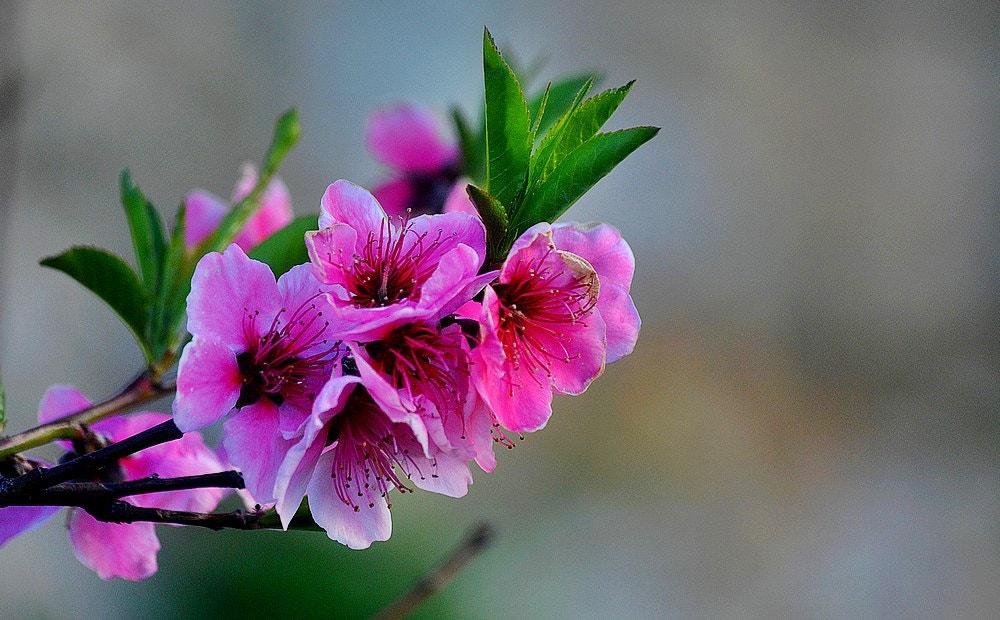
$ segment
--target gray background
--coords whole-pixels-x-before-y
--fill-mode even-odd
[[[700,2],[296,3],[278,12],[268,3],[5,2],[0,17],[2,147],[0,154],[0,359],[13,432],[32,425],[39,397],[50,383],[73,383],[95,398],[108,396],[140,369],[141,359],[118,320],[63,275],[38,267],[37,260],[75,244],[96,244],[126,255],[131,251],[117,200],[117,174],[125,166],[154,202],[170,214],[191,187],[229,195],[241,162],[261,157],[274,118],[291,104],[300,108],[304,137],[281,170],[299,214],[315,213],[325,185],[340,177],[372,186],[385,172],[363,151],[363,119],[374,106],[406,97],[445,109],[453,102],[472,110],[481,97],[481,27],[526,59],[547,57],[544,78],[592,67],[605,73],[604,87],[639,80],[611,125],[656,124],[664,129],[573,208],[570,219],[605,219],[620,228],[637,255],[634,297],[645,321],[638,349],[579,398],[558,398],[550,427],[503,453],[493,475],[479,473],[467,499],[409,495],[394,508],[394,538],[367,552],[349,552],[321,536],[165,531],[159,574],[143,584],[104,583],[74,561],[60,518],[0,550],[0,615],[42,617],[215,615],[239,603],[205,603],[225,591],[248,604],[266,593],[280,616],[280,593],[246,585],[252,574],[298,570],[343,587],[296,593],[300,613],[353,616],[386,602],[435,561],[475,519],[489,518],[501,531],[499,541],[426,614],[480,617],[987,617],[1000,606],[997,330],[1000,169],[1000,10],[991,2]],[[339,604],[360,589],[372,600]]]

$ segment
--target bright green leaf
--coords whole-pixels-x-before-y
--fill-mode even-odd
[[[488,30],[484,34],[484,72],[486,111],[486,174],[488,191],[504,205],[513,205],[518,195],[524,188],[527,178],[531,147],[529,116],[523,93],[514,73],[499,52]]]
[[[46,258],[41,261],[42,265],[62,271],[90,290],[107,303],[119,316],[130,330],[143,351],[148,361],[153,361],[146,333],[149,307],[144,287],[135,271],[119,257],[105,250],[91,247],[74,247],[56,256]]]
[[[132,239],[140,276],[148,292],[152,294],[158,286],[166,246],[165,235],[162,222],[156,209],[146,198],[138,187],[132,184],[128,169],[122,171],[120,179],[121,200],[124,208]]]
[[[557,167],[564,157],[595,135],[620,105],[631,89],[634,81],[619,88],[606,90],[574,107],[564,121],[548,135],[532,159],[530,186],[544,182],[547,176]]]
[[[527,195],[517,218],[516,224],[508,233],[509,241],[534,224],[543,221],[553,222],[587,191],[633,151],[650,139],[660,130],[655,127],[636,127],[628,129],[595,135],[566,156],[547,178]]]
[[[486,229],[487,247],[487,263],[492,264],[502,260],[506,250],[503,245],[508,225],[507,213],[502,204],[487,192],[471,184],[467,188],[467,192],[478,212]]]
[[[577,93],[587,84],[598,79],[592,74],[586,74],[572,77],[550,83],[547,89],[548,93],[545,108],[541,110],[541,102],[545,92],[533,97],[528,104],[530,117],[537,126],[536,135],[544,135],[558,119],[562,117],[572,106],[576,98]]]
[[[295,266],[309,261],[308,255],[304,241],[305,232],[317,229],[317,215],[298,217],[287,226],[276,232],[249,252],[249,257],[268,264],[276,276],[283,274]]]

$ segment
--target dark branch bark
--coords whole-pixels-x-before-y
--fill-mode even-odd
[[[249,530],[268,529],[260,523],[261,518],[266,512],[262,510],[248,511],[239,510],[227,513],[201,513],[141,507],[135,506],[120,499],[80,506],[97,520],[112,523],[130,523],[141,522],[164,523],[202,527],[214,530],[230,529]]]
[[[117,483],[85,482],[69,482],[58,484],[30,495],[17,498],[15,502],[0,501],[0,506],[17,505],[81,506],[90,503],[149,493],[206,488],[244,488],[243,476],[235,470],[215,473],[173,478],[151,477]]]
[[[0,487],[0,504],[12,505],[18,503],[16,499],[93,472],[124,457],[150,447],[178,439],[183,435],[171,419],[142,432],[90,453],[79,456],[65,463],[50,468],[38,467],[20,477],[6,481]]]

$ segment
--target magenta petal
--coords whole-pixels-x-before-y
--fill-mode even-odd
[[[342,223],[337,223],[316,231],[308,231],[305,236],[305,243],[315,277],[323,284],[345,286],[350,282],[358,234],[350,225]]]
[[[408,479],[421,489],[453,497],[462,497],[467,493],[468,487],[472,482],[472,477],[468,467],[464,460],[442,453],[438,453],[431,459],[421,454],[420,446],[411,438],[407,440],[397,438],[398,448],[408,454],[408,459],[403,466],[403,470]]]
[[[386,219],[385,212],[369,191],[357,185],[345,180],[338,180],[327,188],[321,201],[321,208],[318,223],[320,229],[326,228],[336,223],[349,223],[359,234],[359,239],[364,240],[369,232],[378,232]]]
[[[464,245],[474,249],[479,258],[480,266],[485,256],[486,246],[486,232],[484,226],[480,220],[465,213],[455,212],[414,217],[409,223],[408,247],[412,246],[415,239],[422,239],[421,244],[426,247],[420,252],[421,260],[431,263],[437,262],[447,253],[459,245]],[[441,243],[432,248],[429,243],[439,239]]]
[[[461,212],[474,217],[479,218],[478,210],[476,209],[468,195],[467,187],[470,183],[470,179],[463,177],[454,183],[450,191],[443,207],[443,213]]]
[[[91,406],[92,402],[81,392],[71,385],[51,385],[43,395],[38,408],[38,420],[41,425],[57,419],[83,410]]]
[[[275,501],[274,490],[278,470],[287,453],[296,442],[283,439],[279,427],[279,415],[276,407],[265,398],[257,403],[241,408],[238,413],[224,424],[224,435],[223,442],[228,458],[243,473],[247,490],[261,503],[271,503]]]
[[[270,268],[266,264],[250,259],[239,246],[232,244],[221,254],[212,252],[206,255],[199,261],[192,279],[192,288],[187,300],[188,330],[194,336],[202,335],[209,336],[237,351],[246,350],[247,334],[245,327],[245,317],[257,311],[268,317],[274,316],[280,307],[280,303],[275,278]]]
[[[415,192],[412,183],[406,179],[400,179],[387,182],[373,189],[372,193],[384,210],[387,216],[394,220],[406,215],[408,207],[413,199]]]
[[[72,509],[69,523],[69,534],[77,559],[96,572],[101,579],[121,578],[135,581],[145,579],[157,571],[156,553],[161,548],[152,523],[118,524],[99,522],[81,509]]]
[[[11,539],[36,527],[54,515],[61,508],[56,506],[13,506],[0,509],[0,548]]]
[[[368,548],[372,542],[388,540],[391,534],[391,516],[385,498],[373,497],[374,507],[363,506],[356,511],[339,498],[330,477],[334,463],[334,451],[329,451],[320,458],[307,490],[313,519],[327,532],[329,537],[353,549],[361,549]]]
[[[235,353],[228,347],[209,337],[196,336],[184,349],[179,362],[176,397],[173,404],[174,419],[179,429],[184,432],[200,429],[213,424],[233,409],[239,397],[243,379],[237,363]]]
[[[413,432],[420,447],[420,452],[429,454],[427,429],[419,414],[406,406],[400,398],[400,391],[389,383],[386,379],[371,366],[370,360],[362,347],[352,344],[351,349],[360,374],[362,382],[369,394],[389,419],[396,423],[406,424]]]
[[[270,182],[262,195],[260,207],[246,223],[243,229],[234,241],[247,252],[290,223],[294,218],[289,191],[283,182],[275,176]],[[256,175],[254,171],[254,184],[256,181]]]
[[[560,392],[575,395],[583,393],[591,382],[603,372],[605,364],[605,324],[600,314],[595,312],[585,319],[585,322],[568,325],[565,332],[572,335],[566,347],[567,358],[554,361],[549,368],[553,387]],[[548,348],[552,352],[562,345],[554,339],[550,339]],[[540,342],[547,339],[539,338]]]
[[[600,314],[606,325],[607,352],[606,363],[612,363],[631,353],[637,340],[641,325],[641,320],[632,298],[626,289],[615,286],[602,286],[597,306]]]
[[[435,117],[427,108],[414,103],[403,103],[391,108],[377,111],[370,116],[366,139],[368,149],[381,161],[402,172],[435,172],[453,163],[458,158],[458,145],[442,138]]]
[[[286,529],[294,516],[305,494],[309,482],[314,473],[318,461],[325,447],[325,441],[318,441],[316,436],[308,438],[303,437],[289,450],[279,469],[274,486],[274,494],[276,498],[275,508],[279,515],[282,525]]]
[[[209,192],[202,190],[194,190],[184,198],[184,239],[186,248],[192,248],[209,236],[217,227],[230,208],[228,204]]]

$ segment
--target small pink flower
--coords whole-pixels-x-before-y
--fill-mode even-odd
[[[439,214],[400,220],[397,226],[367,190],[343,180],[331,185],[324,194],[319,221],[320,230],[307,233],[306,244],[317,279],[331,286],[329,298],[343,324],[345,339],[366,341],[378,339],[394,327],[409,321],[433,321],[448,314],[474,296],[495,274],[478,275],[485,256],[485,230],[480,220],[463,213]]]
[[[334,314],[307,264],[295,267],[276,281],[268,265],[249,259],[235,243],[222,254],[211,253],[202,258],[196,268],[188,301],[188,330],[194,338],[184,350],[179,365],[174,414],[177,425],[183,432],[208,426],[235,409],[238,413],[225,423],[223,443],[230,460],[242,471],[250,493],[261,502],[272,502],[275,475],[286,451],[294,444],[322,386],[329,378],[340,354],[339,337],[331,320]]]
[[[277,510],[286,526],[307,491],[313,519],[328,532],[329,537],[355,549],[366,548],[375,540],[387,540],[391,532],[389,493],[394,490],[405,492],[412,490],[407,481],[423,489],[455,497],[464,496],[471,481],[471,475],[464,461],[439,451],[426,441],[426,432],[417,416],[387,412],[380,407],[361,383],[362,378],[347,375],[331,379],[318,398],[301,440],[285,459],[279,477]]]
[[[260,208],[248,221],[234,242],[246,251],[248,251],[291,222],[293,215],[289,191],[283,182],[275,176],[263,192]],[[209,236],[216,229],[223,218],[231,210],[231,205],[205,190],[194,190],[185,197],[184,237],[186,247],[192,248]],[[233,204],[250,194],[258,179],[257,172],[251,164],[245,164],[242,169],[240,178],[233,192],[232,199]]]
[[[450,191],[461,174],[460,148],[455,140],[443,137],[433,113],[427,108],[416,103],[406,102],[374,112],[369,118],[366,140],[369,150],[380,160],[394,170],[395,178],[377,187],[373,193],[389,216],[402,216],[411,213],[416,215],[441,213]]]
[[[597,274],[589,262],[577,255],[557,248],[550,225],[543,223],[530,228],[514,244],[500,272],[498,282],[486,288],[481,312],[482,342],[475,350],[474,376],[477,388],[503,426],[516,433],[541,429],[550,417],[553,391],[578,395],[603,371],[605,360],[605,326],[597,307],[600,285]]]
[[[118,524],[97,521],[81,508],[71,508],[69,520],[69,536],[78,559],[105,580],[116,577],[132,580],[142,580],[157,571],[156,555],[160,547],[152,523]],[[198,433],[190,433],[177,440],[155,446],[121,459],[113,470],[101,474],[111,480],[134,480],[156,475],[165,478],[212,473],[224,469],[220,459],[205,445]],[[136,506],[186,511],[207,512],[214,510],[224,493],[223,489],[206,488],[202,489],[147,494],[123,498]],[[120,441],[167,420],[169,416],[157,413],[138,413],[128,416],[115,416],[93,424],[91,430],[105,437],[109,442]],[[46,392],[39,407],[39,422],[43,423],[74,412],[92,404],[84,395],[71,386],[52,386]],[[13,507],[0,509],[0,544],[10,537],[37,525],[57,511],[57,507]]]

